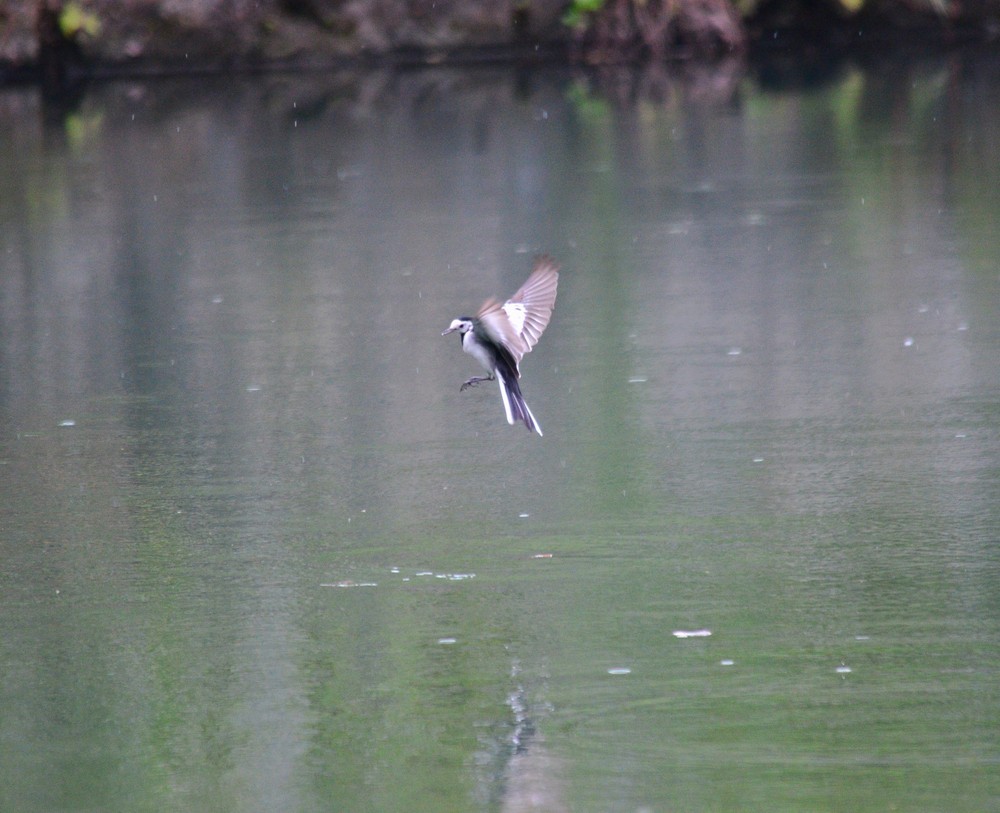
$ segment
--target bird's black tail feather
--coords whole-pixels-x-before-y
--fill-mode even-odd
[[[529,431],[533,431],[542,436],[542,431],[522,396],[516,377],[507,377],[498,368],[495,373],[500,389],[508,422],[512,425],[521,420]]]

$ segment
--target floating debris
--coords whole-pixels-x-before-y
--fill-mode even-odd
[[[453,573],[429,571],[418,571],[414,575],[417,577],[432,577],[438,579],[454,581],[459,581],[472,579],[476,577],[476,573]],[[404,582],[409,578],[403,578]],[[397,569],[392,572],[399,572]]]
[[[414,577],[432,577],[436,579],[451,581],[463,581],[477,578],[475,573],[457,572],[438,572],[427,570],[414,573]],[[371,581],[356,581],[349,579],[333,582],[320,583],[320,587],[377,587],[379,582]],[[393,574],[401,576],[400,582],[411,582],[411,576],[402,574],[402,569],[397,566],[393,566],[388,571]]]
[[[377,587],[377,582],[356,582],[352,580],[343,580],[338,582],[328,583],[321,583],[320,587],[336,587],[340,588],[345,587]]]
[[[645,383],[648,381],[648,378],[643,376],[633,376],[628,379],[628,383],[632,384]]]
[[[609,675],[626,675],[631,674],[632,671],[631,668],[623,667],[614,667],[606,670]]]
[[[731,347],[727,352],[727,356],[737,356],[741,355],[742,351],[742,347]]]
[[[672,634],[676,637],[681,639],[703,637],[708,637],[712,635],[711,631],[707,629],[699,629],[695,630],[675,630]]]
[[[553,558],[553,553],[536,553],[530,558],[537,559],[549,559]]]
[[[443,638],[439,638],[437,643],[443,645],[449,645],[457,643],[457,639],[452,637],[447,637]]]
[[[531,515],[530,514],[526,512],[521,512],[523,513],[519,513],[519,518],[527,518]]]
[[[257,392],[261,390],[261,387],[258,385],[250,385],[246,387],[246,391],[249,392]]]
[[[723,659],[719,662],[721,666],[733,666],[735,663],[735,661],[731,659]]]
[[[72,419],[68,419],[60,422],[57,426],[64,427],[72,427],[76,425],[76,421]]]
[[[911,337],[905,337],[903,343],[903,347],[913,347],[915,340]]]

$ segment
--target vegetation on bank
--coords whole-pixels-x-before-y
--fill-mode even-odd
[[[860,34],[874,33],[881,39],[920,38],[926,40],[1000,39],[1000,2],[994,0],[804,0],[573,0],[562,20],[571,30],[582,57],[594,62],[613,62],[625,60],[718,56],[748,47],[767,46],[780,41],[814,47],[847,47],[856,44]]]
[[[100,69],[152,71],[233,67],[315,67],[342,60],[379,59],[438,62],[450,60],[558,56],[594,64],[716,57],[756,47],[797,42],[809,46],[857,47],[863,33],[883,40],[1000,40],[1000,0],[501,0],[273,0],[8,0],[0,4],[0,81],[16,75],[35,76],[56,87],[71,75]]]

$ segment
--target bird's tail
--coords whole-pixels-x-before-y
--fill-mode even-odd
[[[523,421],[528,431],[533,431],[542,436],[542,431],[521,394],[518,382],[516,378],[507,379],[498,368],[495,373],[501,393],[508,423],[512,425],[517,421]]]

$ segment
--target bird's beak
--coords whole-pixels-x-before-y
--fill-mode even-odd
[[[443,331],[441,335],[443,336],[455,331],[458,328],[452,327],[450,327]]]

